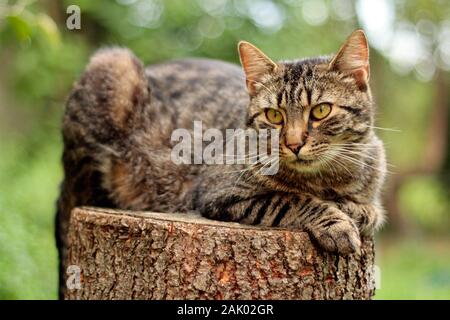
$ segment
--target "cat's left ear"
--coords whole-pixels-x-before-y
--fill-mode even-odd
[[[336,55],[331,62],[329,66],[330,70],[338,70],[344,73],[350,74],[355,78],[360,89],[367,90],[370,73],[369,60],[369,49],[367,39],[363,31],[361,30],[356,30],[349,36]]]
[[[255,83],[256,84],[261,81],[263,77],[277,70],[277,64],[267,57],[263,52],[253,45],[248,42],[244,41],[240,41],[238,45],[238,49],[240,57],[240,60],[246,76],[246,82],[249,94],[252,96],[256,93]]]

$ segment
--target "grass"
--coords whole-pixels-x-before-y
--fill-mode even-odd
[[[55,299],[57,295],[57,257],[53,234],[54,228],[55,201],[58,193],[58,185],[62,176],[60,162],[61,146],[58,141],[50,141],[43,143],[39,137],[34,137],[35,144],[30,146],[17,141],[10,143],[3,141],[0,151],[0,299]],[[376,299],[450,299],[450,237],[433,238],[419,237],[412,239],[388,239],[381,237],[377,250],[377,264],[381,270],[381,288],[377,290]]]

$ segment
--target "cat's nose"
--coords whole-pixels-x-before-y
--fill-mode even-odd
[[[290,144],[285,145],[295,154],[297,155],[300,150],[304,145],[306,143],[303,141],[299,141],[301,142]]]
[[[305,145],[307,137],[308,137],[308,132],[306,131],[301,132],[293,130],[287,132],[286,139],[286,145],[293,153],[297,155],[301,148]]]

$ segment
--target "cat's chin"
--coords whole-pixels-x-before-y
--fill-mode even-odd
[[[320,171],[320,166],[318,161],[314,160],[297,159],[292,161],[287,162],[287,166],[296,171],[302,172],[305,173],[316,173]]]

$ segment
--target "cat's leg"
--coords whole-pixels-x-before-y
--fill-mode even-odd
[[[152,142],[145,141],[141,139],[139,144],[129,148],[126,152],[115,157],[105,158],[100,169],[103,179],[103,186],[108,192],[115,205],[120,208],[132,210],[148,210],[162,212],[184,212],[189,209],[187,203],[184,199],[185,194],[189,189],[191,184],[188,175],[189,171],[189,167],[185,165],[177,165],[172,162],[170,156],[171,149],[169,147],[160,145],[155,146]]]
[[[384,212],[381,206],[376,204],[361,204],[350,201],[343,202],[337,203],[337,205],[340,209],[354,220],[358,227],[362,235],[370,235],[380,228],[384,222],[385,218]]]
[[[289,202],[293,205],[295,209],[288,212],[283,218],[277,217],[279,221],[274,221],[273,226],[298,229],[306,229],[321,246],[328,251],[333,252],[337,252],[340,254],[348,254],[360,251],[361,242],[359,232],[357,226],[351,218],[332,204],[310,196],[297,196],[289,195]]]
[[[281,227],[306,230],[325,250],[342,254],[348,254],[360,251],[360,237],[357,227],[351,218],[334,206],[311,197],[268,191],[258,193],[251,189],[235,187],[211,186],[197,189],[194,206],[203,215],[209,218],[225,221],[231,221],[254,225]]]

